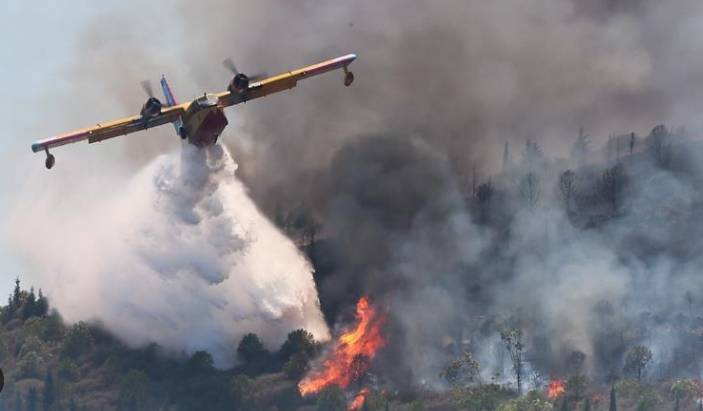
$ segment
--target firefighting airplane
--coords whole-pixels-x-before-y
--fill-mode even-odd
[[[33,143],[31,147],[33,152],[45,151],[46,155],[45,167],[50,170],[55,164],[55,156],[48,151],[56,147],[85,140],[93,143],[173,122],[177,133],[183,139],[200,148],[214,144],[228,123],[224,112],[224,108],[293,88],[297,85],[297,81],[341,68],[344,73],[344,85],[349,86],[354,82],[354,74],[347,68],[356,58],[356,54],[349,54],[344,56],[270,77],[264,75],[248,76],[238,71],[231,59],[224,60],[224,64],[234,75],[225,92],[212,94],[208,93],[189,102],[178,104],[164,76],[160,81],[166,104],[155,98],[148,82],[141,83],[149,98],[144,104],[139,115],[105,123],[98,123],[96,126],[53,137]]]

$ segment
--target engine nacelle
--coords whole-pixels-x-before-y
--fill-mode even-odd
[[[154,117],[160,114],[162,107],[162,103],[158,99],[154,97],[150,97],[145,103],[142,108],[140,113],[142,117]]]
[[[232,93],[242,93],[248,90],[250,80],[245,74],[237,73],[229,84],[227,89]]]

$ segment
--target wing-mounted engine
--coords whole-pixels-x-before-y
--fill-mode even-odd
[[[233,78],[226,89],[232,93],[242,93],[248,90],[250,81],[248,76],[242,73],[237,73]]]
[[[142,117],[154,117],[160,114],[162,107],[162,103],[158,99],[154,97],[150,97],[144,104],[142,108],[140,113]]]
[[[141,85],[148,97],[141,110],[140,115],[145,118],[154,117],[160,114],[162,108],[162,104],[160,100],[154,96],[153,90],[150,81],[146,80],[141,82]]]
[[[223,61],[223,65],[235,75],[228,85],[227,90],[231,93],[243,94],[248,90],[251,82],[256,82],[267,77],[266,73],[260,73],[248,76],[238,70],[231,58],[228,58]]]

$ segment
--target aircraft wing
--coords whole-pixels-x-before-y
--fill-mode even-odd
[[[167,107],[163,107],[160,114],[150,117],[143,117],[139,115],[125,118],[105,123],[99,123],[95,126],[52,137],[33,143],[31,147],[33,152],[37,152],[68,144],[86,140],[90,143],[93,143],[147,129],[176,121],[186,110],[189,103]]]
[[[217,96],[220,106],[225,107],[234,105],[282,91],[288,90],[293,88],[297,85],[297,81],[338,69],[344,69],[348,76],[352,74],[347,71],[347,66],[353,62],[357,57],[355,54],[349,54],[344,56],[329,60],[320,63],[284,73],[256,82],[251,83],[246,91],[242,93],[232,92],[229,91],[217,94]],[[349,81],[348,86],[353,80],[353,75]]]

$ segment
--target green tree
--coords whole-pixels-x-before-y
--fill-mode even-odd
[[[71,382],[75,382],[79,380],[80,376],[80,372],[78,367],[75,362],[69,359],[62,359],[59,363],[57,373],[58,379],[61,381]]]
[[[20,281],[18,276],[15,281],[15,285],[12,296],[11,301],[11,307],[12,311],[15,311],[20,308],[20,307],[22,303],[22,294],[20,286]]]
[[[478,361],[474,359],[472,354],[468,351],[463,354],[462,358],[456,360],[450,363],[443,371],[440,376],[446,380],[451,386],[460,386],[473,382],[478,378],[480,370],[480,365]]]
[[[58,341],[62,339],[66,331],[66,328],[61,317],[56,311],[48,315],[41,319],[41,328],[39,332],[39,336],[42,340],[47,342],[52,341]]]
[[[55,402],[56,398],[56,394],[53,376],[51,371],[47,371],[47,373],[44,381],[43,398],[42,397],[43,409],[45,411],[49,411]]]
[[[206,351],[200,350],[193,353],[187,363],[188,370],[192,373],[206,373],[212,371],[213,369],[214,362],[211,354]]]
[[[283,371],[290,379],[295,380],[299,379],[310,369],[309,364],[310,360],[306,354],[302,352],[298,352],[291,357],[283,366]]]
[[[237,348],[237,356],[247,367],[251,371],[256,371],[263,369],[268,356],[268,353],[264,347],[262,342],[256,334],[250,333],[243,337]]]
[[[38,296],[36,303],[35,310],[35,315],[42,317],[47,315],[49,310],[49,305],[47,297],[43,295],[43,293],[41,289],[39,289]]]
[[[135,411],[147,409],[146,404],[147,399],[150,388],[150,381],[148,377],[143,371],[137,370],[130,370],[127,375],[121,379],[117,402],[117,409],[121,411]]]
[[[610,397],[609,411],[617,411],[617,405],[615,388],[614,384],[611,388]]]
[[[501,331],[501,338],[503,342],[510,354],[514,372],[516,379],[518,395],[522,394],[522,388],[523,360],[522,359],[524,347],[522,337],[522,332],[519,327]]]
[[[586,392],[588,388],[588,382],[585,376],[579,375],[573,375],[567,379],[566,383],[565,388],[567,395],[571,400],[576,401],[580,401],[586,396]]]
[[[34,292],[34,288],[32,287],[29,292],[26,296],[24,303],[22,307],[22,317],[24,321],[31,317],[35,315],[36,311],[36,302],[37,304],[36,296]]]
[[[491,200],[495,192],[495,190],[491,182],[489,181],[478,186],[476,190],[476,199],[478,203],[480,216],[480,223],[484,224],[488,222]]]
[[[347,408],[345,396],[341,388],[335,385],[332,385],[322,390],[318,396],[317,407],[317,411],[346,411]]]
[[[534,209],[538,202],[540,197],[540,192],[541,192],[539,179],[536,173],[532,172],[528,172],[521,180],[519,186],[520,194],[530,209]]]
[[[298,353],[301,353],[311,359],[315,355],[317,348],[313,335],[309,332],[303,329],[298,329],[289,333],[286,340],[281,347],[279,351],[279,356],[282,362],[286,362],[293,356]],[[263,350],[263,345],[261,347]]]
[[[87,324],[81,321],[70,328],[65,337],[62,349],[62,355],[72,358],[76,358],[85,353],[92,347],[93,339],[89,328]]]
[[[560,175],[559,184],[559,190],[562,196],[564,202],[564,206],[566,214],[569,215],[571,214],[571,204],[573,201],[574,196],[576,196],[576,174],[571,170],[566,170]]]
[[[618,213],[622,204],[621,198],[622,198],[626,183],[626,179],[625,170],[622,164],[618,163],[612,167],[605,170],[602,175],[598,189],[601,196],[610,206],[614,214]]]
[[[639,345],[632,348],[628,353],[626,357],[624,370],[629,373],[636,376],[638,383],[641,383],[643,377],[647,366],[651,360],[653,356],[652,352],[646,347],[642,345]]]

